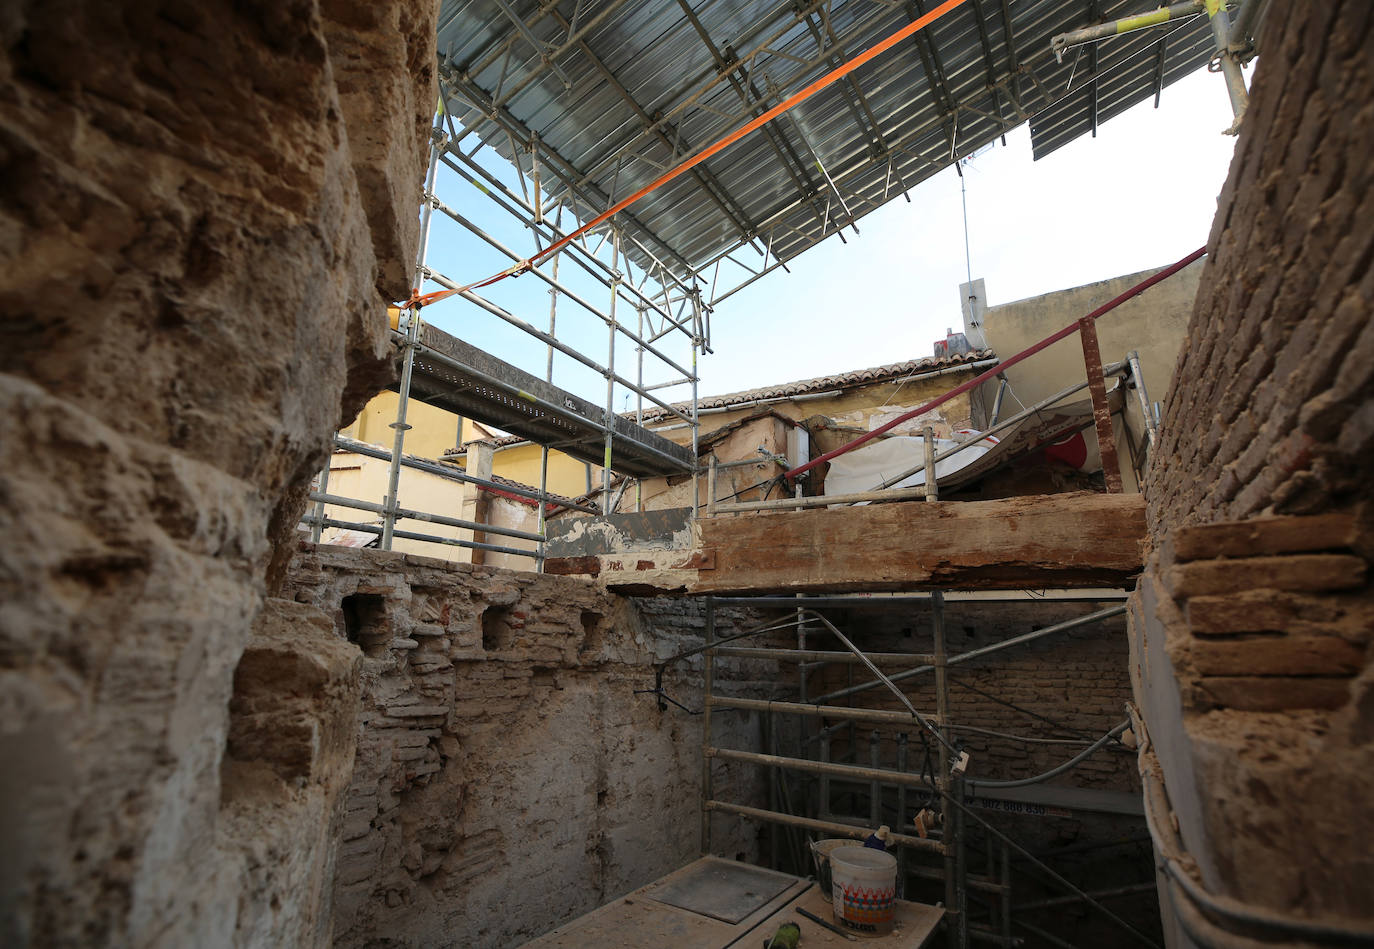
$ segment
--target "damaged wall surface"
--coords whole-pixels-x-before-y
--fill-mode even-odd
[[[309,786],[288,792],[274,760],[251,766],[252,741],[231,748],[225,781],[254,783],[220,795],[237,666],[267,587],[279,579],[312,472],[322,464],[328,434],[391,374],[383,305],[406,294],[417,234],[406,208],[416,206],[427,114],[433,102],[435,5],[421,0],[297,0],[284,4],[212,3],[17,2],[0,14],[0,469],[0,707],[1,804],[0,941],[8,945],[229,945],[277,929],[306,943],[325,940],[309,918],[327,842],[289,826],[242,795],[288,796],[322,828],[329,820],[331,785],[348,763],[321,731],[320,758],[289,765]],[[328,686],[324,708],[276,711],[299,718],[345,711],[349,665],[326,649],[311,680]],[[266,716],[253,689],[233,700]]]
[[[1148,794],[1162,777],[1179,832],[1176,840],[1160,801],[1159,836],[1176,880],[1184,850],[1198,865],[1198,881],[1213,901],[1231,899],[1230,910],[1200,909],[1177,882],[1170,891],[1185,945],[1237,926],[1236,906],[1264,921],[1243,925],[1244,932],[1288,944],[1309,939],[1304,919],[1368,934],[1374,926],[1374,870],[1367,841],[1373,831],[1367,783],[1374,766],[1374,674],[1368,660],[1374,601],[1369,568],[1374,542],[1366,505],[1374,472],[1374,272],[1369,268],[1374,241],[1374,8],[1358,0],[1278,5],[1266,20],[1250,103],[1211,236],[1197,302],[1165,412],[1163,442],[1147,483],[1152,548],[1132,614],[1133,674],[1154,749],[1142,759]]]
[[[287,593],[297,601],[333,616],[336,638],[354,642],[363,654],[357,760],[346,798],[334,895],[336,945],[514,946],[686,863],[698,854],[701,773],[700,720],[634,692],[654,688],[653,664],[702,641],[700,606],[690,601],[621,599],[582,579],[513,572],[395,553],[304,545],[289,574]],[[777,676],[776,662],[717,663],[717,674],[742,694],[771,698]],[[743,860],[758,857],[757,828],[745,821],[717,821],[714,847]],[[740,802],[760,802],[761,776],[744,767],[719,772],[716,787]],[[699,707],[701,659],[672,668],[664,681],[673,697]],[[760,742],[757,715],[734,713],[716,717],[714,728],[742,747]],[[719,618],[723,632],[746,620],[747,613],[726,610]]]

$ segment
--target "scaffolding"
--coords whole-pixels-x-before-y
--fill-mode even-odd
[[[423,307],[395,308],[391,336],[401,362],[390,452],[336,435],[335,448],[388,461],[387,491],[379,503],[330,494],[328,468],[321,472],[310,495],[315,510],[303,519],[318,543],[325,528],[333,527],[375,534],[384,550],[398,538],[527,557],[542,567],[546,515],[552,506],[594,513],[605,510],[614,472],[635,478],[674,474],[696,475],[698,354],[709,348],[709,329],[698,285],[683,282],[657,262],[641,270],[621,251],[626,237],[614,221],[565,244],[542,262],[524,268],[548,288],[547,330],[488,296],[463,287],[435,265],[434,234],[438,216],[455,224],[463,237],[446,248],[459,267],[472,264],[453,250],[481,243],[510,261],[530,262],[472,219],[482,214],[519,223],[533,242],[531,258],[576,229],[589,211],[570,194],[546,205],[537,140],[512,164],[520,194],[477,157],[483,143],[465,152],[461,145],[473,130],[458,131],[448,107],[436,112],[420,215],[420,239],[413,284],[419,296],[428,284],[457,292],[462,303],[445,304],[446,320],[465,323],[478,312],[543,344],[542,378],[430,323]],[[405,449],[411,400],[442,408],[467,418],[531,440],[541,446],[540,482],[536,491],[455,471],[455,467],[407,456]],[[531,499],[538,504],[538,530],[528,531],[417,510],[400,504],[401,470],[406,468]],[[548,482],[550,450],[602,467],[601,504],[579,503],[550,493]],[[605,396],[601,405],[555,383],[556,355],[604,379]],[[594,359],[567,338],[569,316],[589,316],[605,328],[605,359]],[[532,542],[531,550],[398,528],[401,520],[413,520]],[[645,401],[690,429],[690,445],[678,444],[643,427]],[[448,184],[485,197],[486,207],[462,213],[440,198],[441,172],[449,173]],[[326,516],[329,504],[374,514],[378,524]],[[635,397],[633,418],[616,411],[616,396],[623,393]],[[676,387],[689,390],[685,409],[661,396]],[[617,348],[633,347],[632,369],[617,368]],[[606,302],[599,306],[589,299],[587,286],[606,292]],[[455,94],[449,80],[441,79],[442,104]],[[668,352],[674,342],[687,347],[686,357]],[[627,308],[634,313],[633,326],[621,318]],[[574,269],[582,284],[568,279]]]
[[[1114,605],[978,649],[950,656],[945,633],[944,593],[872,597],[710,597],[705,599],[705,642],[660,664],[654,693],[663,710],[671,703],[692,712],[663,691],[663,670],[694,655],[703,655],[701,851],[712,853],[712,815],[732,815],[769,825],[774,869],[789,859],[796,873],[811,866],[810,846],[802,834],[865,840],[880,824],[894,827],[885,843],[898,849],[899,898],[918,880],[942,883],[948,946],[963,949],[974,941],[1010,948],[1023,942],[1014,927],[1055,945],[1069,945],[1020,916],[1071,903],[1088,905],[1135,944],[1159,948],[1150,937],[1103,903],[1155,890],[1151,882],[1089,892],[1071,882],[976,811],[973,796],[976,789],[980,806],[1005,794],[1010,804],[1034,810],[1017,790],[1063,773],[1118,739],[1130,722],[1125,720],[1096,741],[1071,742],[1084,747],[1060,766],[1023,779],[974,781],[964,773],[968,760],[960,740],[981,730],[952,720],[947,671],[952,667],[1109,620],[1124,613],[1125,605]],[[930,653],[876,653],[861,651],[825,614],[832,609],[899,612],[919,605],[931,610]],[[739,698],[718,693],[715,659],[766,659],[797,664],[796,701]],[[769,807],[756,807],[718,798],[712,773],[716,762],[736,762],[767,769]],[[713,740],[712,715],[724,711],[753,712],[763,717],[766,752],[723,748]],[[717,637],[717,608],[728,606],[788,612],[729,637]],[[1025,865],[1067,895],[1015,903],[1014,864]],[[934,677],[934,716],[922,715],[895,684],[924,674]],[[891,758],[884,759],[877,730],[862,736],[860,725],[913,728],[925,754],[916,756],[910,734],[899,732]],[[835,664],[850,670],[850,686],[815,695],[812,678]],[[892,692],[907,711],[837,703],[874,689]],[[732,645],[740,640],[795,630],[797,647]],[[781,754],[779,721],[791,718],[802,724],[795,754]],[[976,825],[984,841],[980,873],[971,869],[969,828]],[[852,800],[867,800],[867,810],[843,812],[841,789],[853,789]],[[807,782],[799,800],[783,774],[801,774]],[[871,680],[853,683],[853,671],[865,667],[875,676]],[[836,758],[832,742],[840,734],[847,754]],[[834,639],[845,649],[815,649],[818,642]],[[971,900],[979,906],[975,921],[968,906]],[[884,675],[878,666],[905,670]],[[932,745],[939,761],[930,766]],[[859,761],[866,740],[867,761]]]

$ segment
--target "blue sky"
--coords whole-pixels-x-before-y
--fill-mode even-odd
[[[972,276],[984,278],[993,305],[1171,263],[1205,243],[1235,141],[1221,133],[1232,121],[1222,78],[1202,70],[1165,89],[1159,111],[1149,100],[1038,162],[1032,162],[1028,126],[965,166]],[[860,221],[860,236],[846,231],[846,244],[833,236],[790,263],[792,273],[777,271],[721,303],[712,318],[714,352],[699,362],[702,396],[927,356],[948,327],[961,328],[958,285],[967,278],[959,177],[951,167],[928,180]],[[462,300],[452,299],[425,310],[425,319],[541,377],[547,364],[544,344]],[[508,261],[436,213],[429,263],[460,283],[479,279],[507,266]],[[467,183],[443,168],[437,187],[440,198],[525,257],[532,249],[523,227],[499,214]],[[529,274],[480,292],[545,331],[549,317],[548,286]],[[605,365],[609,333],[600,319],[561,298],[556,336]],[[562,354],[555,355],[554,382],[599,403],[605,400],[605,379]],[[565,260],[560,277],[604,311],[610,294]],[[614,352],[618,372],[636,378],[634,345],[622,339]],[[690,350],[676,333],[661,342],[681,364],[690,360]],[[673,370],[646,360],[645,382],[671,379]],[[633,408],[633,399],[617,390],[616,409]],[[636,313],[622,306],[616,316],[634,326]],[[686,389],[668,389],[660,397],[687,398]],[[515,174],[507,169],[500,177],[518,191]]]

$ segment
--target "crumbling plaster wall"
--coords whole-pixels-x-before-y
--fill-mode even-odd
[[[289,571],[287,593],[297,601],[334,616],[338,640],[351,639],[363,653],[358,755],[345,805],[334,903],[337,946],[514,946],[694,859],[699,845],[701,720],[672,706],[661,712],[652,696],[633,693],[654,686],[652,663],[703,641],[700,605],[684,600],[626,601],[586,580],[509,571],[391,552],[305,546]],[[772,695],[778,674],[774,662],[719,662],[720,677],[731,691],[758,697]],[[713,850],[732,857],[756,858],[758,829],[745,821],[716,819]],[[762,804],[761,775],[751,768],[717,768],[716,791],[726,800]],[[735,747],[758,748],[758,717],[730,712],[715,716],[716,739]],[[664,682],[670,696],[700,708],[701,658],[671,669]],[[746,614],[725,610],[719,616],[722,635],[746,620]]]
[[[227,945],[273,929],[322,942],[300,884],[328,861],[328,841],[304,837],[246,801],[260,790],[277,803],[294,793],[298,816],[328,823],[331,788],[352,752],[319,745],[320,758],[297,763],[292,787],[272,765],[225,765],[226,785],[244,776],[250,785],[220,794],[235,670],[264,597],[286,561],[273,556],[293,534],[311,473],[322,464],[329,431],[350,417],[391,372],[382,304],[406,295],[416,235],[404,208],[416,206],[433,85],[434,4],[425,0],[144,3],[19,1],[0,12],[0,473],[0,760],[0,940],[7,945]],[[348,705],[322,696],[318,705],[278,713],[319,724]],[[315,681],[343,695],[349,672],[325,656]]]
[[[1374,673],[1367,658],[1374,613],[1367,500],[1374,473],[1374,270],[1374,164],[1374,8],[1360,0],[1275,5],[1265,21],[1249,105],[1211,235],[1198,297],[1164,414],[1163,439],[1146,483],[1151,549],[1132,612],[1133,673],[1153,744],[1146,771],[1162,772],[1181,836],[1206,888],[1284,916],[1357,919],[1366,931],[1374,924],[1374,869],[1368,844],[1374,825],[1367,784],[1374,767]],[[1275,514],[1311,517],[1280,521]]]

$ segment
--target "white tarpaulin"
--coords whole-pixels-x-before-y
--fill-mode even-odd
[[[1011,460],[1030,452],[1063,442],[1094,424],[1091,400],[1057,404],[1034,413],[1000,434],[1001,439],[988,437],[935,464],[939,486],[954,488],[974,481]],[[924,459],[924,439],[911,435],[876,439],[830,461],[824,489],[826,496],[878,490],[887,479],[898,476],[921,464]],[[1089,438],[1080,457],[1070,462],[1084,471],[1100,470],[1101,464],[1094,439]],[[1108,392],[1108,403],[1113,413],[1120,412],[1123,396],[1119,385]],[[924,485],[924,472],[919,472],[890,487],[911,487]],[[957,446],[960,441],[936,438],[936,456]]]
[[[879,438],[832,460],[825,481],[825,493],[829,495],[864,492],[878,489],[887,479],[895,477],[922,463],[924,459],[924,438],[912,436],[896,436],[884,439]],[[994,448],[997,443],[995,439],[985,439],[955,455],[936,464],[937,482],[942,483],[959,468],[971,464]],[[890,487],[913,487],[925,484],[924,470],[902,480]],[[935,442],[936,455],[960,444],[953,440],[937,438]]]

